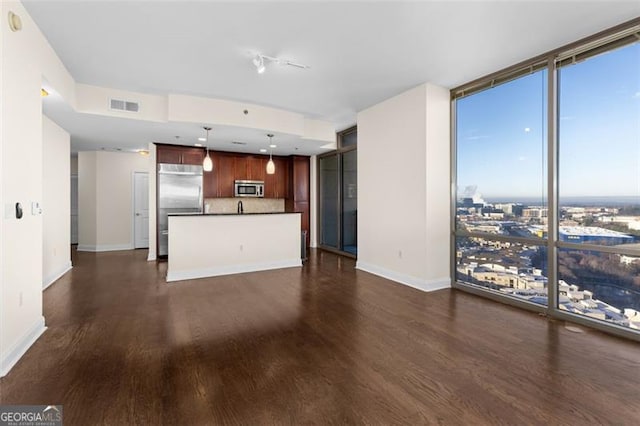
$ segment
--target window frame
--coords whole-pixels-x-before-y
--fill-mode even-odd
[[[559,165],[558,116],[559,97],[558,88],[558,72],[561,67],[582,61],[601,53],[640,41],[640,17],[612,28],[472,81],[451,90],[451,153],[450,240],[451,253],[450,260],[450,275],[453,288],[458,289],[504,303],[547,315],[551,318],[570,321],[633,340],[640,341],[640,331],[578,314],[560,310],[558,300],[558,253],[560,249],[588,250],[625,255],[640,256],[640,250],[591,244],[572,243],[559,240],[559,190],[558,169]],[[489,89],[540,70],[546,67],[547,71],[547,136],[547,187],[548,231],[546,240],[524,237],[512,237],[475,232],[456,230],[457,208],[457,131],[456,100]],[[547,245],[547,255],[548,305],[544,306],[469,284],[458,282],[456,278],[456,237],[474,237],[497,241],[504,241],[542,246]]]

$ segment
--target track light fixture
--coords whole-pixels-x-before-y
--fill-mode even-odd
[[[271,175],[275,173],[275,163],[273,162],[272,155],[272,150],[275,145],[273,145],[272,140],[273,134],[266,134],[269,138],[270,142],[270,158],[266,166],[266,173]]]
[[[213,163],[209,153],[209,149],[208,142],[209,132],[211,129],[211,127],[203,127],[206,132],[206,156],[203,161],[203,170],[206,172],[211,172],[213,169]]]
[[[268,56],[257,53],[254,57],[252,61],[258,73],[260,74],[264,73],[266,69],[266,65],[271,62],[275,63],[279,65],[285,65],[303,69],[310,69],[311,67],[307,65],[302,64],[285,59]]]

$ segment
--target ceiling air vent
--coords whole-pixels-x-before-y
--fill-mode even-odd
[[[139,112],[139,102],[128,101],[116,99],[110,99],[110,109],[114,110],[132,112]]]

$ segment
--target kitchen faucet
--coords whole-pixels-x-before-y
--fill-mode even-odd
[[[244,212],[242,200],[239,200],[238,202],[237,209],[237,213],[239,214],[243,214]]]

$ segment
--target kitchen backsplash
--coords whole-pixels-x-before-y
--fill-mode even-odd
[[[259,198],[254,198],[244,197],[242,198],[209,198],[205,199],[205,213],[237,213],[238,201],[242,201],[244,213],[260,213],[283,212],[285,211],[285,199]]]

